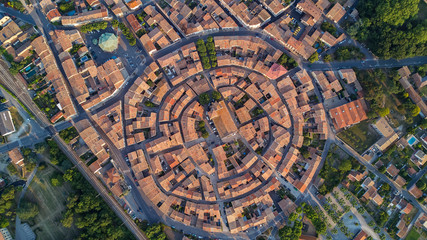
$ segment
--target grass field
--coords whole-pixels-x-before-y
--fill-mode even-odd
[[[338,137],[340,138],[349,145],[360,154],[364,152],[364,151],[378,140],[381,139],[379,135],[370,125],[370,121],[366,120],[345,130],[338,133]]]
[[[47,166],[45,169],[37,172],[26,194],[26,197],[31,199],[38,204],[40,212],[33,222],[36,224],[31,226],[33,230],[37,235],[37,239],[52,240],[60,239],[62,240],[73,239],[78,236],[78,230],[75,228],[63,228],[60,222],[64,210],[67,197],[72,191],[71,187],[66,183],[64,183],[60,186],[55,187],[50,184],[50,177],[57,171],[51,166]]]
[[[410,231],[405,239],[406,240],[416,240],[420,239],[420,235],[417,231],[416,232],[414,228],[412,228],[411,231]]]

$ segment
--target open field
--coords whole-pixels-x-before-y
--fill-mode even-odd
[[[420,239],[420,234],[413,228],[412,227],[411,231],[410,231],[405,239],[406,240],[416,240]]]
[[[345,130],[338,133],[338,137],[340,138],[354,149],[360,154],[361,154],[370,146],[380,139],[380,135],[370,126],[370,121],[366,120]]]
[[[38,239],[54,240],[59,239],[63,240],[72,239],[78,236],[76,227],[68,229],[63,227],[60,222],[62,218],[63,211],[65,211],[65,205],[67,197],[72,191],[71,187],[66,182],[59,186],[53,187],[50,181],[51,176],[59,172],[52,167],[48,165],[44,170],[38,171],[32,182],[26,195],[26,197],[31,199],[38,204],[40,212],[38,216],[34,219],[35,225],[30,226],[36,234]]]

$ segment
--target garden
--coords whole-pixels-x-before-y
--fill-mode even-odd
[[[367,149],[380,139],[381,137],[370,124],[374,122],[371,120],[365,120],[349,128],[338,133],[337,136],[350,146],[357,152],[361,154]]]

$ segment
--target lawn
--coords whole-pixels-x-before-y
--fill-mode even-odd
[[[410,231],[405,239],[406,240],[416,240],[420,239],[420,234],[413,228],[412,227],[411,231]]]
[[[16,108],[16,107],[11,106],[13,107],[9,107],[9,110],[11,114],[13,123],[15,127],[15,128],[17,131],[22,124],[23,124],[24,120]]]
[[[349,145],[361,155],[365,150],[376,142],[380,139],[380,135],[370,126],[371,122],[372,121],[366,120],[345,130],[338,133],[338,137],[340,138]]]
[[[35,225],[31,225],[32,229],[37,235],[38,239],[54,240],[59,239],[63,240],[76,238],[78,235],[78,230],[75,228],[64,228],[60,222],[62,215],[66,208],[64,205],[68,196],[72,191],[71,187],[66,182],[59,186],[53,187],[49,179],[54,175],[60,172],[48,164],[45,169],[37,171],[36,175],[29,187],[29,190],[26,194],[26,198],[29,198],[38,204],[40,212],[34,221]]]

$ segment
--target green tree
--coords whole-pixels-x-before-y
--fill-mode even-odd
[[[402,25],[405,21],[411,17],[415,16],[419,12],[418,5],[420,0],[384,0],[377,2],[377,6],[375,8],[378,19],[385,23],[393,25]]]
[[[411,110],[411,116],[415,117],[415,116],[419,115],[420,111],[420,109],[416,104]]]
[[[332,56],[329,54],[325,55],[323,58],[324,62],[331,62],[332,60]]]
[[[291,213],[289,217],[289,221],[295,221],[298,217],[298,213],[297,215],[294,211],[293,213]]]
[[[212,97],[215,101],[219,101],[221,98],[221,94],[217,91],[213,91],[212,93]]]
[[[61,221],[62,225],[67,228],[70,228],[72,225],[74,221],[73,216],[73,214],[71,210],[67,210],[67,211],[64,216],[64,217]]]
[[[21,202],[20,206],[17,210],[17,215],[23,220],[28,220],[33,218],[38,215],[39,212],[38,205],[34,203],[28,201],[24,201],[22,202]]]
[[[117,29],[119,24],[119,21],[115,19],[114,18],[111,22],[113,28]]]
[[[424,181],[420,180],[416,183],[416,186],[422,191],[424,191],[426,187],[426,183]]]
[[[199,95],[199,101],[201,105],[208,105],[206,104],[210,103],[211,99],[211,96],[207,93],[203,93]]]
[[[308,60],[310,63],[313,63],[319,60],[319,56],[318,52],[316,52],[310,56]]]
[[[342,160],[338,168],[341,171],[346,172],[351,170],[352,169],[352,165],[350,160],[348,159],[344,159],[346,160]]]
[[[381,108],[378,110],[378,114],[382,117],[384,117],[388,115],[389,113],[390,115],[390,109],[386,107],[387,108]]]

